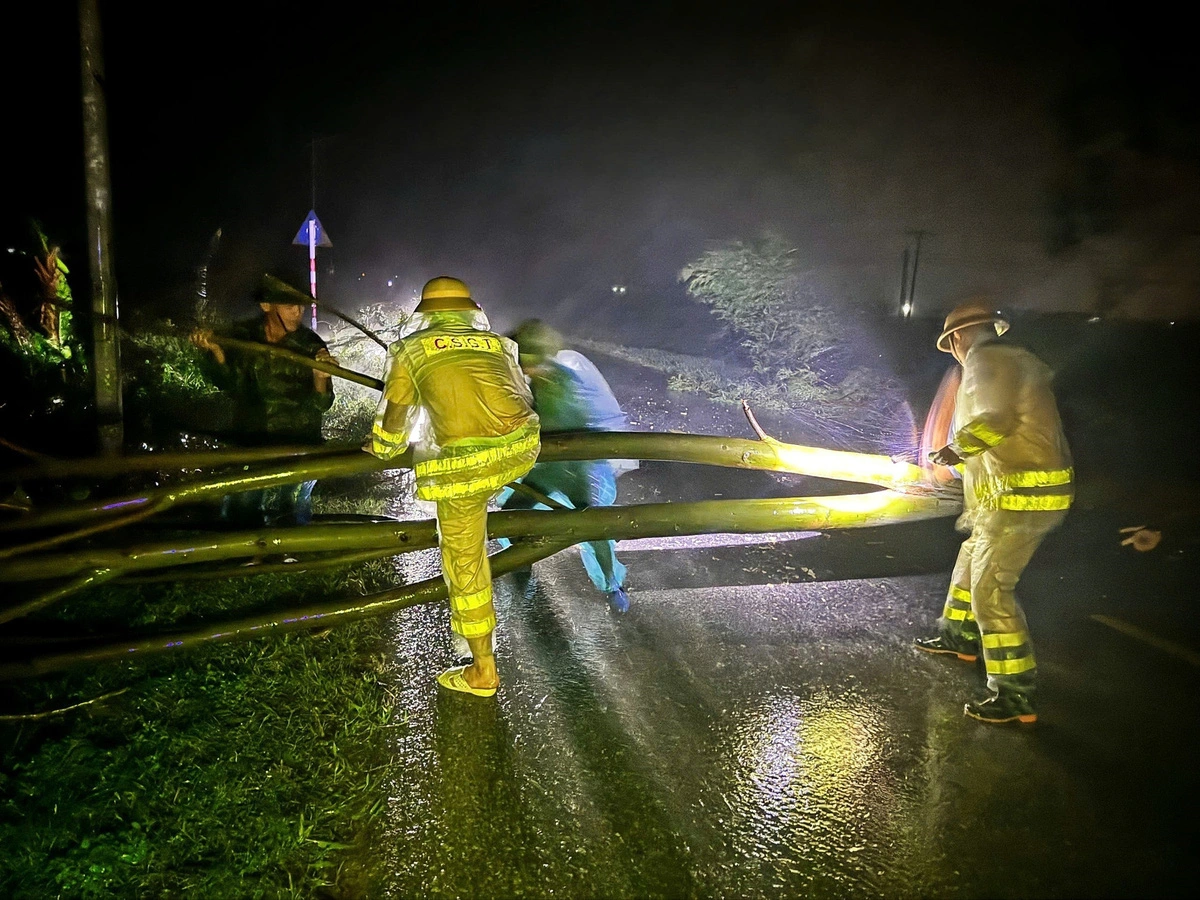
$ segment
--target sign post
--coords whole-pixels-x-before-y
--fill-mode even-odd
[[[332,243],[316,215],[315,210],[311,209],[293,241],[293,245],[307,245],[309,252],[310,278],[310,293],[313,298],[313,302],[311,306],[311,327],[315,332],[317,325],[317,312],[316,299],[317,295],[316,272],[316,247],[331,247]]]

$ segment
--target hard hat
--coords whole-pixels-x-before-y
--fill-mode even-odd
[[[508,336],[517,343],[520,355],[544,359],[552,357],[564,348],[564,341],[561,334],[551,326],[539,319],[526,319]]]
[[[267,273],[263,277],[258,287],[254,293],[255,302],[301,305],[306,305],[315,301],[311,296],[303,292],[278,275]]]
[[[421,313],[463,310],[461,311],[481,310],[472,298],[468,287],[463,281],[449,276],[438,276],[428,281],[423,288],[420,302],[415,309],[415,313]]]
[[[942,333],[937,340],[936,348],[943,352],[952,352],[949,342],[950,335],[964,328],[985,324],[993,324],[997,335],[1003,335],[1009,328],[1009,323],[1002,315],[986,298],[976,297],[967,300],[951,311],[945,319]]]

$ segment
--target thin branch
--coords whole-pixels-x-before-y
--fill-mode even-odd
[[[243,564],[236,566],[190,572],[186,570],[155,575],[129,577],[121,580],[121,584],[139,584],[188,581],[220,580],[269,574],[301,574],[317,570],[342,566],[399,555],[405,549],[389,548],[363,550],[354,552],[331,554],[313,560],[300,560],[290,563]]]
[[[743,411],[747,418],[752,428],[758,436],[760,440],[767,441],[772,441],[774,440],[762,429],[752,411],[747,400],[743,399],[741,403]]]
[[[120,569],[96,569],[65,584],[55,588],[31,600],[0,610],[0,625],[22,617],[51,605],[88,587],[110,581],[122,573]]]
[[[127,692],[130,688],[127,687],[112,691],[95,698],[65,707],[36,713],[24,714],[12,714],[0,715],[0,721],[35,721],[54,717],[86,706],[104,701]]]
[[[382,380],[350,370],[335,364],[311,358],[299,353],[273,345],[250,341],[239,340],[213,335],[212,341],[224,348],[277,356],[298,364],[382,391],[384,386]]]
[[[50,537],[0,550],[0,560],[8,559],[16,556],[57,546],[85,537],[119,528],[144,519],[168,507],[170,503],[161,499],[127,516],[102,522]]]
[[[30,458],[40,463],[48,463],[56,461],[54,457],[22,447],[0,436],[0,445],[13,451]]]

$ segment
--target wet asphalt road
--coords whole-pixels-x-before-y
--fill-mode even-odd
[[[508,575],[496,580],[501,693],[492,701],[438,692],[432,678],[452,660],[445,609],[414,607],[388,622],[396,653],[389,677],[398,710],[393,731],[404,774],[389,786],[389,836],[377,849],[387,860],[389,897],[730,897],[1188,897],[1196,847],[1197,739],[1200,735],[1200,622],[1193,599],[1200,558],[1200,520],[1176,517],[1152,553],[1120,546],[1120,527],[1134,525],[1109,481],[1087,472],[1079,504],[1036,555],[1020,586],[1040,664],[1040,721],[1034,726],[988,726],[963,717],[963,702],[983,693],[983,667],[917,653],[910,642],[934,628],[960,539],[950,519],[824,534],[647,539],[619,544],[633,605],[624,617],[612,613],[588,580],[574,549],[538,563],[528,584]],[[812,479],[657,463],[621,478],[619,503],[846,492],[857,488]],[[750,436],[740,412],[675,396],[643,375],[613,383],[638,428]],[[400,557],[401,577],[415,581],[439,572],[435,555]],[[760,416],[771,433],[803,444],[805,436]],[[1126,480],[1123,497],[1143,490]]]
[[[937,618],[958,539],[951,519],[821,535],[715,536],[622,543],[633,604],[626,616],[613,615],[588,581],[575,550],[538,563],[527,585],[508,575],[497,580],[501,693],[495,702],[437,692],[431,679],[450,659],[445,609],[412,608],[392,620],[398,717],[394,731],[405,774],[389,788],[389,897],[1135,897],[1184,895],[1194,853],[1199,647],[1188,584],[1195,584],[1194,545],[1177,539],[1146,555],[1119,546],[1118,526],[1106,513],[1082,511],[1044,545],[1021,585],[1038,653],[1042,692],[1041,721],[1035,726],[986,726],[962,716],[962,704],[982,691],[983,672],[974,665],[918,654],[910,646]],[[673,494],[763,489],[755,474],[651,464],[622,479],[622,504]],[[436,573],[435,558],[407,559],[408,579]]]

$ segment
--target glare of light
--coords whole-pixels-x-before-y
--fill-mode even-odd
[[[622,294],[626,293],[626,286],[622,285],[612,285],[611,289],[614,294]]]
[[[1098,316],[1093,316],[1086,321],[1090,324],[1098,323],[1102,319]]]
[[[781,470],[818,477],[872,484],[888,487],[896,485],[925,483],[926,478],[921,468],[902,460],[896,460],[888,456],[807,447],[779,442],[772,442]]]
[[[9,247],[11,248],[7,248],[7,252],[11,254],[16,252],[15,248]]]
[[[389,288],[393,286],[393,281],[389,279],[386,284]]]
[[[847,698],[822,697],[807,702],[784,696],[773,696],[738,729],[736,755],[739,773],[735,788],[735,814],[754,821],[758,841],[792,837],[805,826],[810,797],[818,799],[821,808],[846,810],[878,783],[872,775],[879,766],[882,750],[879,736],[882,727],[878,710]]]
[[[902,307],[902,315],[907,316],[911,314],[912,308],[911,304],[906,302]]]

